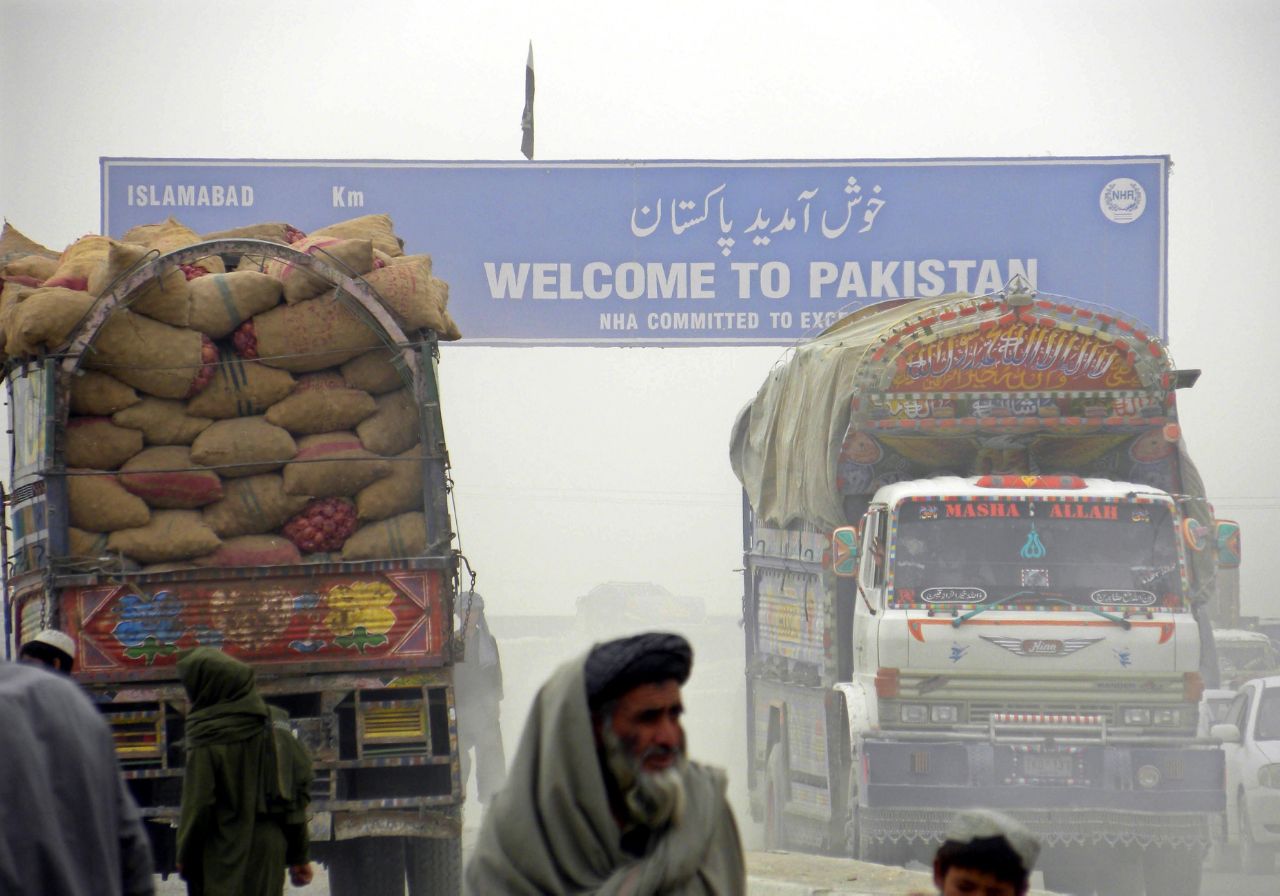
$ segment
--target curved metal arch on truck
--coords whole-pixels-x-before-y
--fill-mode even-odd
[[[109,315],[119,307],[128,307],[125,300],[168,268],[187,263],[193,263],[213,255],[261,256],[288,262],[334,284],[382,329],[380,335],[390,347],[398,346],[406,370],[416,371],[415,353],[410,347],[402,326],[394,314],[379,301],[375,292],[361,277],[348,275],[322,259],[282,244],[257,239],[227,239],[201,242],[155,257],[127,272],[108,287],[74,330],[68,347],[64,350],[59,372],[59,391],[66,389],[77,372],[86,353]],[[69,408],[63,405],[59,410],[59,423],[65,424]]]

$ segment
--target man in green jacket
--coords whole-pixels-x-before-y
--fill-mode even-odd
[[[215,649],[201,646],[179,659],[178,671],[191,705],[185,721],[187,750],[177,847],[179,869],[191,896],[280,896],[286,867],[295,886],[311,882],[306,812],[313,773],[310,758],[289,729],[283,711],[268,707],[255,686],[253,668]]]

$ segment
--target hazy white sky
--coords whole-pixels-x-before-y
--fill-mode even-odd
[[[34,239],[57,249],[99,226],[99,156],[457,159],[518,159],[526,45],[533,39],[537,74],[538,159],[727,159],[1170,154],[1174,162],[1170,185],[1169,331],[1177,365],[1205,370],[1199,386],[1179,395],[1183,429],[1220,513],[1245,524],[1244,610],[1280,616],[1271,581],[1280,578],[1280,473],[1276,468],[1275,292],[1269,267],[1280,239],[1274,159],[1280,137],[1280,5],[1273,1],[877,2],[611,4],[576,2],[438,4],[411,0],[287,3],[274,0],[0,0],[0,215]],[[726,457],[730,424],[781,352],[774,349],[496,349],[449,346],[442,361],[445,412],[464,546],[494,612],[571,612],[575,596],[606,579],[644,579],[704,597],[713,611],[736,614],[740,599],[740,497]]]

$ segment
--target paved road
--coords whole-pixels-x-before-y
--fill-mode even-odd
[[[749,896],[840,896],[844,894],[865,894],[877,896],[902,896],[913,891],[930,892],[928,875],[897,868],[812,856],[753,853],[748,854],[748,871],[752,875]],[[1200,896],[1273,896],[1280,891],[1280,875],[1257,876],[1209,873],[1205,878]],[[301,896],[328,896],[327,880],[322,867],[317,866],[317,879],[310,887],[303,889],[286,888],[286,893],[296,893]],[[174,877],[166,882],[158,881],[158,895],[163,896],[185,896],[185,886]]]

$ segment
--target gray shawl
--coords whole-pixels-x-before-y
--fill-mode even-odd
[[[649,896],[653,894],[709,894],[735,896],[745,893],[745,869],[737,828],[725,797],[725,777],[721,771],[689,762],[686,777],[688,800],[682,822],[654,839],[647,855],[638,859],[621,850],[621,832],[610,810],[603,774],[597,756],[584,685],[583,657],[560,667],[540,690],[531,709],[507,782],[490,803],[465,874],[464,894],[598,894],[610,896]]]

